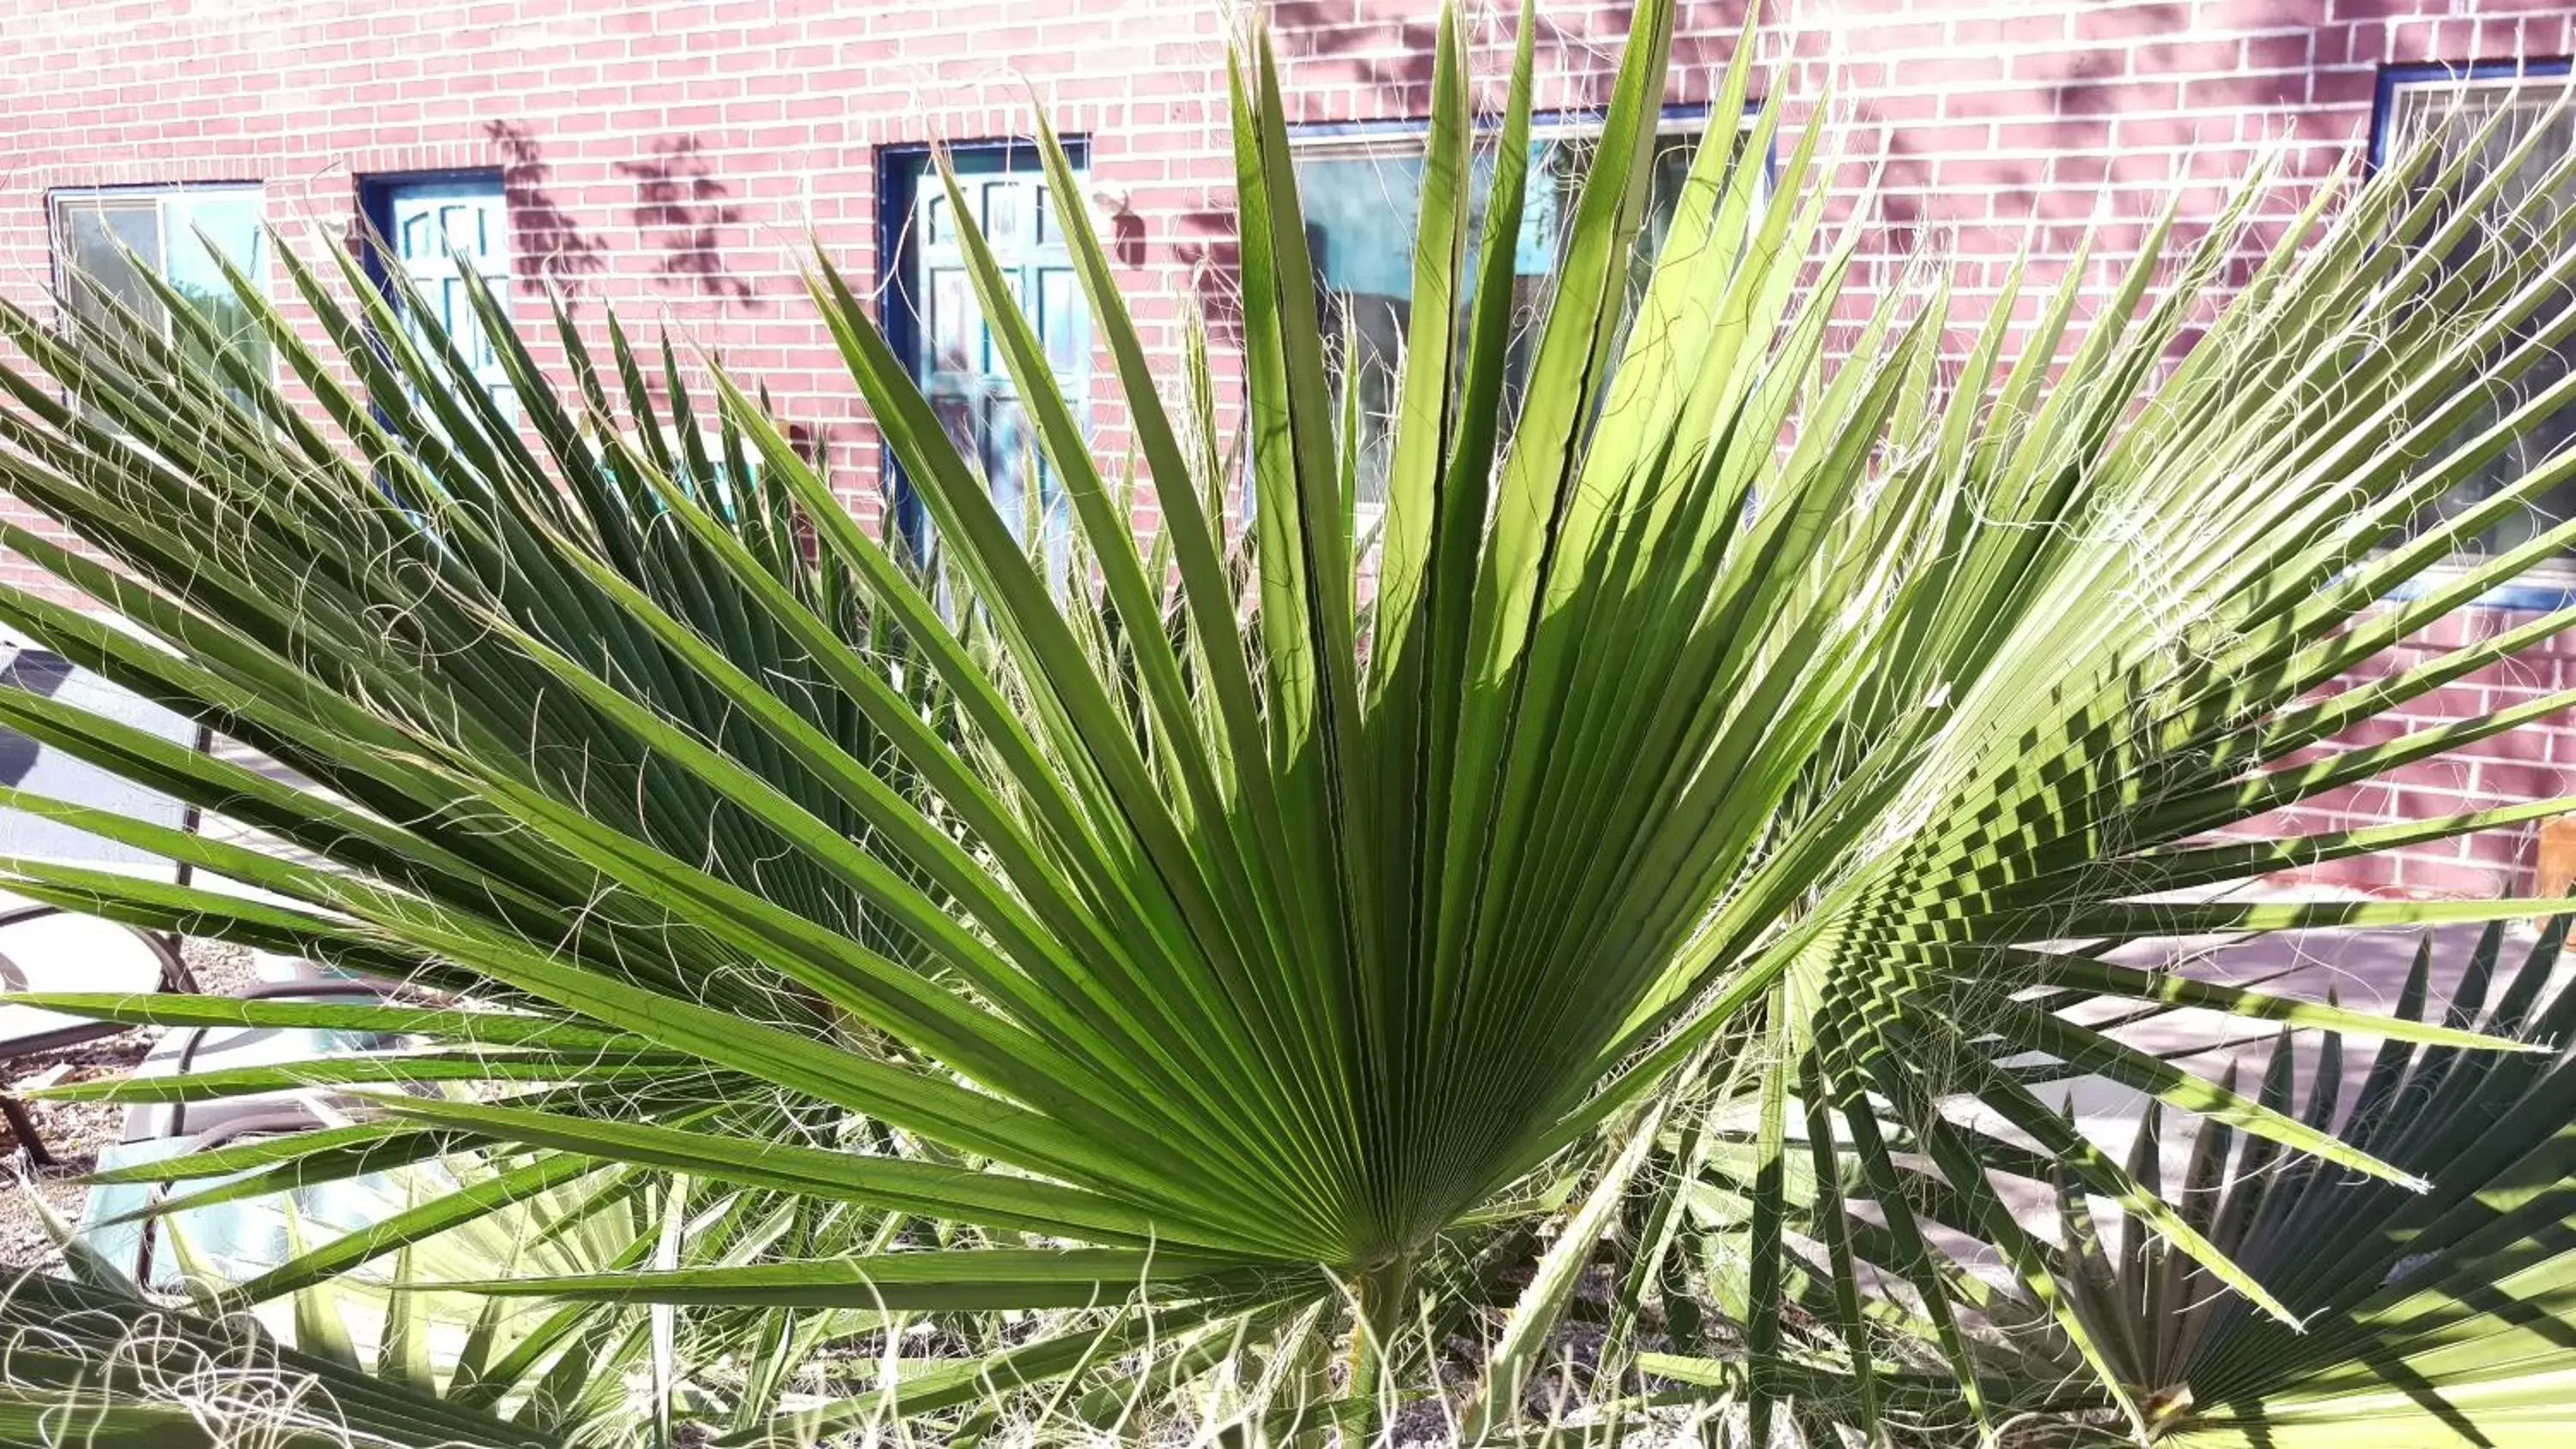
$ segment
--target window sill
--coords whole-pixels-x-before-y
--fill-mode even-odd
[[[2576,563],[2543,566],[2476,596],[2462,607],[2533,612],[2548,612],[2576,606]],[[2458,578],[2460,571],[2456,565],[2438,565],[2393,590],[2387,597],[2395,602],[2416,599]]]

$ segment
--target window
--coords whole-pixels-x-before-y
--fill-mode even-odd
[[[2563,62],[2554,67],[2423,67],[2391,72],[2383,78],[2374,141],[2375,154],[2382,159],[2403,155],[2430,139],[2441,159],[2424,170],[2423,182],[2474,144],[2477,149],[2460,186],[2463,194],[2489,177],[2538,128],[2546,128],[2529,161],[2502,185],[2494,204],[2498,212],[2526,204],[2576,139],[2576,112],[2556,110],[2567,68]],[[2436,507],[2445,516],[2494,494],[2576,439],[2576,407],[2538,424]],[[2479,539],[2480,549],[2490,552],[2516,547],[2576,513],[2576,483],[2566,483],[2536,501],[2536,506],[2498,524]],[[2555,357],[2539,362],[2456,436],[2462,438],[2489,425],[2533,393],[2562,379],[2576,362],[2576,347],[2562,342]],[[2550,576],[2532,578],[2554,592],[2576,583],[2576,560],[2554,563]],[[2505,118],[2481,145],[2478,132],[2501,112]],[[2550,199],[2557,206],[2576,204],[2576,188],[2562,188],[2567,194]],[[2535,326],[2558,309],[2544,306],[2533,312]]]
[[[918,148],[898,148],[880,158],[882,255],[890,259],[883,309],[889,340],[911,363],[917,382],[963,456],[980,466],[1001,515],[1024,541],[1033,522],[1059,572],[1069,555],[1069,511],[977,300],[945,187]],[[1058,386],[1076,418],[1087,420],[1092,336],[1087,307],[1036,146],[1006,141],[953,145],[949,156],[974,219],[1043,348]],[[898,527],[916,550],[930,537],[920,502],[899,479],[895,495]],[[1080,137],[1062,143],[1077,174],[1087,174],[1087,143]]]
[[[737,474],[734,455],[727,450],[725,431],[720,427],[699,428],[693,438],[686,438],[668,422],[661,422],[654,431],[658,445],[671,462],[666,476],[679,490],[719,517],[734,518],[740,505],[739,486],[759,483],[764,473],[762,460],[747,438],[736,437],[742,470]],[[652,458],[642,434],[630,426],[619,430],[618,438],[624,452],[649,463]],[[616,461],[586,420],[581,429],[593,456],[615,477]],[[706,465],[703,472],[692,463],[691,442]]]
[[[489,286],[506,309],[510,294],[511,264],[507,215],[499,171],[375,176],[361,182],[360,203],[384,246],[371,260],[380,280],[399,273],[472,367],[478,381],[502,407],[504,416],[515,417],[515,394],[496,350],[473,314],[462,277],[468,267]]]
[[[108,298],[147,319],[201,360],[212,360],[208,349],[174,329],[160,299],[135,269],[140,266],[166,281],[233,348],[261,371],[270,364],[266,339],[217,266],[217,254],[265,286],[265,239],[261,227],[261,188],[254,184],[144,188],[106,188],[56,191],[50,197],[57,289],[75,324],[102,324],[112,313]]]
[[[1370,124],[1357,128],[1312,128],[1294,138],[1295,172],[1325,313],[1326,342],[1336,371],[1356,365],[1361,429],[1356,489],[1364,518],[1382,503],[1392,458],[1394,403],[1401,386],[1401,349],[1411,318],[1410,287],[1422,181],[1424,140],[1420,123]],[[1507,381],[1507,407],[1515,407],[1530,362],[1565,225],[1598,142],[1598,118],[1558,116],[1533,124],[1527,187],[1514,264],[1516,330]],[[1696,108],[1668,112],[1652,157],[1649,205],[1637,253],[1639,283],[1670,225],[1705,122]],[[1471,167],[1470,246],[1480,237],[1494,169],[1489,147]],[[1354,342],[1352,359],[1338,356],[1346,324]],[[1477,262],[1470,254],[1467,281],[1472,288]]]

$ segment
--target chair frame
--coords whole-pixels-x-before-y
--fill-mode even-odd
[[[123,1023],[95,1022],[72,1025],[11,1042],[0,1049],[0,1067],[28,1056],[115,1036],[135,1028]],[[181,937],[176,933],[150,931],[138,927],[123,926],[148,946],[162,968],[156,990],[161,993],[198,994],[200,987],[181,953]],[[44,1143],[25,1104],[4,1089],[0,1089],[0,1121],[5,1121],[28,1163],[39,1168],[58,1165],[59,1160]],[[60,906],[33,904],[0,911],[0,929],[57,914],[78,914]],[[193,803],[183,805],[181,830],[195,835],[203,824],[200,810]],[[213,740],[212,729],[201,721],[195,725],[194,751],[201,754],[210,752]],[[188,862],[178,862],[173,882],[183,888],[191,883],[193,872]]]
[[[350,997],[382,1002],[388,998],[391,988],[355,978],[340,980],[318,977],[255,984],[229,994],[233,1000],[250,1001],[320,997]],[[208,1034],[225,1027],[202,1025],[187,1029],[187,1035],[171,1076],[185,1078]],[[189,1104],[185,1099],[170,1102],[170,1119],[161,1137],[181,1137],[186,1135],[186,1110]]]
[[[0,1052],[0,1065],[23,1057],[113,1037],[135,1028],[118,1022],[82,1022],[14,1041]],[[161,969],[157,990],[163,993],[195,994],[199,988],[179,949],[177,936],[126,926],[156,957]],[[0,1120],[5,1120],[25,1157],[36,1167],[51,1167],[59,1161],[45,1144],[24,1103],[5,1090],[0,1090]],[[0,912],[0,930],[54,914],[70,914],[65,908],[48,905],[32,905]]]
[[[393,987],[354,978],[341,980],[319,977],[258,983],[230,993],[232,999],[245,1001],[339,997],[386,1001]],[[319,1119],[303,1107],[282,1105],[263,1112],[222,1122],[198,1135],[181,1155],[204,1151],[237,1137],[303,1130],[320,1125]],[[143,1224],[132,1276],[136,1283],[148,1283],[157,1241],[158,1219],[147,1218]],[[171,1076],[185,1078],[208,1034],[226,1027],[204,1025],[188,1028]],[[169,1116],[165,1128],[149,1140],[185,1139],[189,1136],[186,1124],[187,1100],[169,1102]],[[165,1182],[154,1187],[149,1200],[157,1206],[170,1186]]]

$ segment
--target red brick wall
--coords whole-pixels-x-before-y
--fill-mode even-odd
[[[2561,713],[2398,768],[2373,783],[2331,791],[2262,823],[2302,831],[2384,826],[2576,794],[2576,721]],[[2523,823],[2449,841],[2340,863],[2308,872],[2309,878],[2391,894],[2444,897],[2534,893],[2540,825]],[[2563,636],[2439,688],[2292,760],[2304,762],[2380,744],[2451,721],[2522,706],[2576,686],[2576,643]],[[2368,660],[2336,686],[2353,687],[2405,671],[2463,645],[2481,642],[2540,617],[2535,610],[2471,607]]]
[[[857,282],[875,283],[876,174],[882,146],[1027,134],[1032,99],[1091,144],[1093,184],[1126,196],[1125,281],[1157,344],[1174,347],[1181,308],[1225,287],[1232,210],[1222,121],[1225,15],[1215,0],[997,0],[980,6],[905,0],[414,0],[241,0],[178,6],[155,0],[19,0],[0,27],[0,293],[37,302],[48,278],[47,190],[119,182],[262,181],[269,216],[312,247],[346,240],[359,176],[478,165],[504,168],[524,320],[543,316],[534,292],[558,285],[590,328],[609,304],[631,325],[666,320],[770,388],[785,415],[827,442],[836,481],[863,511],[875,507],[876,448],[793,270],[810,233]],[[1790,91],[1792,125],[1809,124],[1828,74],[1853,157],[1839,183],[1854,198],[1878,159],[1883,226],[1866,252],[1865,283],[1923,244],[1957,258],[1968,320],[2034,224],[2036,281],[2059,274],[2086,224],[2102,224],[2095,285],[2104,285],[2164,198],[2182,188],[2187,216],[2208,218],[2259,148],[2280,144],[2287,175],[2318,177],[2366,137],[2378,70],[2388,63],[2566,57],[2576,5],[2500,0],[1776,0],[1763,33],[1763,89]],[[1301,121],[1421,116],[1437,0],[1270,0]],[[2576,733],[2534,727],[2354,809],[2384,816],[2559,792]],[[1598,104],[1630,7],[1549,0],[1541,5],[1541,106]],[[2527,885],[2528,847],[2511,843],[2345,877],[2384,888],[2485,892]],[[1703,100],[1735,41],[1742,3],[1684,0],[1672,100]],[[1475,24],[1480,74],[1504,70],[1512,5],[1486,3]],[[2496,691],[2555,683],[2570,665],[2556,656],[2520,662]],[[1100,446],[1121,446],[1117,417],[1102,406]]]

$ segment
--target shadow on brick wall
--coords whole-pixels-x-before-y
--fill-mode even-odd
[[[485,134],[503,156],[503,180],[519,284],[527,292],[538,293],[553,289],[563,296],[568,307],[577,304],[586,279],[605,270],[605,244],[587,233],[556,203],[548,190],[552,172],[530,130],[520,123],[496,120],[485,124]]]
[[[1366,0],[1355,12],[1350,0],[1277,0],[1271,21],[1302,83],[1353,87],[1378,94],[1377,115],[1427,116],[1439,26],[1420,6],[1395,0]],[[1542,11],[1534,41],[1536,73],[1542,77],[1568,73],[1584,76],[1587,94],[1561,98],[1571,106],[1605,105],[1633,14],[1633,3],[1614,3],[1583,12],[1577,20]],[[1706,75],[1731,59],[1742,3],[1694,6],[1689,29],[1674,37],[1668,60],[1671,70]],[[1471,44],[1508,44],[1510,6],[1502,6],[1493,31],[1472,19],[1468,25]],[[1475,79],[1498,84],[1508,71],[1478,68]],[[1374,13],[1399,10],[1404,18]]]
[[[714,165],[698,137],[682,135],[655,141],[650,158],[616,163],[615,170],[634,181],[636,200],[631,212],[635,226],[661,254],[655,270],[665,285],[705,296],[759,305],[753,284],[730,268],[725,255],[726,231],[740,223],[743,209],[731,201],[732,190],[714,175]]]
[[[1362,16],[1354,21],[1349,3],[1328,4],[1321,0],[1280,0],[1273,8],[1272,24],[1283,45],[1303,68],[1323,60],[1342,72],[1333,79],[1388,94],[1399,106],[1411,104],[1414,95],[1425,96],[1434,75],[1437,20],[1380,21]]]
[[[1188,291],[1200,309],[1212,340],[1229,345],[1240,345],[1244,334],[1239,278],[1241,256],[1236,213],[1228,205],[1187,211],[1174,220],[1179,237],[1170,245],[1174,259],[1189,275]]]

